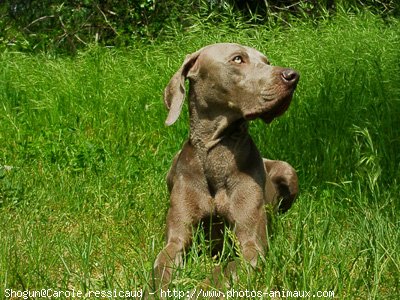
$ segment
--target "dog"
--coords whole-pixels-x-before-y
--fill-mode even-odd
[[[231,225],[239,243],[243,257],[251,266],[255,267],[259,256],[263,257],[267,247],[267,231],[268,215],[266,211],[266,204],[277,210],[284,211],[289,209],[295,200],[298,193],[298,177],[293,167],[282,161],[263,159],[248,132],[248,122],[260,117],[266,124],[287,111],[300,76],[293,69],[272,66],[266,56],[253,48],[231,43],[220,43],[207,46],[187,56],[180,68],[173,76],[164,91],[164,103],[169,111],[165,124],[172,125],[178,119],[185,99],[185,80],[189,79],[189,98],[190,132],[189,138],[175,157],[167,177],[167,183],[170,194],[170,205],[166,220],[166,232],[167,244],[158,255],[154,264],[154,274],[157,282],[165,287],[170,282],[173,269],[181,264],[185,250],[190,246],[194,227],[206,217],[217,216],[222,218]]]

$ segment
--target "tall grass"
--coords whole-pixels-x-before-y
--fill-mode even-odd
[[[187,136],[187,108],[178,123],[169,129],[163,125],[166,113],[161,100],[162,90],[187,53],[192,52],[209,43],[227,41],[243,43],[257,48],[268,55],[274,64],[293,67],[300,71],[301,79],[292,105],[286,114],[268,126],[259,121],[251,123],[251,133],[264,156],[289,161],[299,172],[301,192],[298,202],[287,214],[276,217],[270,248],[260,272],[248,273],[245,267],[232,287],[238,290],[281,290],[334,291],[337,299],[397,299],[400,295],[399,172],[400,60],[399,21],[384,23],[380,18],[367,14],[343,16],[315,25],[304,23],[282,30],[246,26],[238,22],[235,27],[214,26],[204,23],[152,45],[137,44],[127,51],[92,48],[72,58],[4,52],[0,54],[0,256],[0,297],[4,298],[6,289],[33,290],[48,288],[67,290],[135,290],[146,288],[151,279],[152,263],[162,246],[168,198],[164,179],[172,158]],[[206,246],[201,237],[188,253],[184,268],[178,272],[173,284],[176,289],[189,290],[205,277],[214,263],[204,250]],[[237,251],[226,248],[228,253]]]

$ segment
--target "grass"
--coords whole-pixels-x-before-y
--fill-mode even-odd
[[[292,106],[285,115],[268,126],[259,121],[252,122],[251,133],[264,156],[288,161],[299,171],[301,194],[295,206],[286,214],[276,217],[270,248],[260,272],[247,272],[245,267],[232,288],[239,290],[333,291],[336,299],[398,299],[400,295],[399,169],[400,157],[400,40],[398,19],[385,23],[380,18],[367,14],[343,15],[317,25],[301,23],[292,28],[271,30],[238,24],[234,29],[205,23],[151,45],[137,44],[126,50],[112,50],[93,47],[73,58],[5,52],[0,55],[0,298],[5,298],[7,290],[38,290],[42,289],[91,291],[98,290],[139,290],[148,286],[155,257],[162,247],[168,198],[165,177],[173,156],[187,137],[187,107],[177,124],[168,129],[163,125],[166,114],[161,97],[164,86],[187,54],[209,43],[227,41],[238,42],[255,47],[268,54],[274,64],[293,67],[300,71],[301,79]],[[200,238],[188,253],[184,267],[177,275],[172,286],[178,290],[191,290],[208,274],[213,261],[205,254],[206,245]]]

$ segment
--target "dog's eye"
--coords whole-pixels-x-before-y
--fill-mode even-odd
[[[242,64],[244,62],[241,56],[235,56],[232,61],[238,64]]]

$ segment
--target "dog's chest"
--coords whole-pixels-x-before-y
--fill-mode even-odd
[[[204,172],[207,180],[213,183],[218,186],[225,183],[227,178],[230,176],[233,171],[233,167],[235,163],[234,159],[234,155],[226,149],[222,147],[216,147],[210,151],[207,155],[204,166]]]
[[[216,193],[222,189],[230,189],[237,174],[239,168],[239,164],[243,163],[241,160],[243,159],[242,155],[237,153],[243,152],[240,149],[232,147],[228,144],[221,143],[208,151],[203,164],[204,172],[211,193]]]

